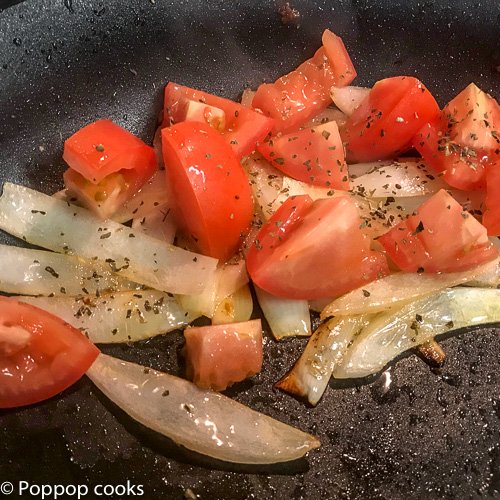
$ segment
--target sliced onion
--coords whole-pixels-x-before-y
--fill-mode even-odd
[[[253,410],[216,392],[200,389],[192,383],[174,376],[100,354],[86,374],[105,395],[138,422],[168,437],[178,444],[202,454],[228,462],[251,464],[268,464],[298,459],[320,445],[317,438]]]
[[[212,278],[205,288],[200,294],[186,295],[179,295],[178,299],[183,308],[193,314],[210,318],[213,317],[216,307],[225,298],[235,292],[248,283],[249,279],[246,270],[245,260],[240,260],[236,262],[220,265],[216,270]]]
[[[132,219],[139,219],[143,217],[158,208],[164,209],[170,205],[168,197],[168,191],[166,187],[166,176],[164,170],[158,170],[148,182],[119,210],[113,215],[112,219],[117,222],[125,222]]]
[[[351,378],[364,377],[379,372],[393,359],[400,354],[453,329],[496,322],[500,322],[500,289],[468,288],[459,287],[442,291],[437,294],[407,304],[400,308],[379,314],[356,338],[345,359],[333,374],[335,378]]]
[[[95,343],[110,343],[133,342],[145,339],[178,329],[185,326],[198,317],[187,312],[181,308],[176,299],[162,292],[154,290],[144,290],[140,291],[122,292],[96,297],[83,296],[73,297],[33,297],[23,296],[17,297],[20,301],[29,303],[58,316],[83,332]]]
[[[394,161],[390,164],[386,164],[351,180],[351,189],[354,193],[358,193],[373,198],[420,196],[426,194],[432,194],[442,189],[446,189],[447,185],[435,174],[430,171],[422,161],[406,160]],[[350,169],[353,170],[351,165]]]
[[[345,115],[350,116],[361,103],[369,93],[371,89],[370,88],[354,86],[348,86],[344,87],[332,87],[330,91],[330,95],[333,102]]]
[[[401,272],[392,274],[362,286],[336,299],[323,309],[321,316],[322,320],[331,316],[352,315],[381,312],[392,307],[397,307],[416,299],[436,293],[443,289],[476,280],[482,276],[489,275],[494,272],[498,273],[499,265],[499,259],[489,262],[468,270],[454,273],[428,274],[405,273]]]
[[[132,224],[132,228],[152,237],[160,240],[169,244],[173,244],[177,228],[172,211],[167,205],[163,207],[158,207],[141,218],[134,218]]]
[[[274,337],[278,340],[288,337],[295,336],[311,336],[311,321],[308,302],[304,300],[295,300],[276,297],[270,294],[254,285],[259,304],[268,323]]]
[[[78,257],[54,253],[48,251],[29,249],[5,245],[0,245],[0,290],[7,293],[33,295],[64,295],[93,294],[135,289],[140,286],[110,272],[107,265],[102,265],[97,262],[90,262]]]
[[[248,321],[251,317],[253,310],[253,301],[251,292],[248,284],[243,286],[235,292],[225,298],[217,305],[212,318],[212,325],[244,322]]]
[[[301,129],[311,128],[312,127],[332,121],[336,122],[339,128],[343,127],[346,122],[348,117],[342,110],[331,107],[324,110],[307,122],[302,125]]]
[[[88,211],[27,188],[5,182],[0,202],[0,228],[31,243],[62,253],[78,255],[88,259],[106,261],[110,269],[136,282],[164,291],[175,293],[198,293],[202,291],[215,271],[217,260],[212,258],[190,252],[162,242],[110,220],[101,221]]]
[[[341,364],[347,350],[355,337],[368,322],[368,316],[352,316],[331,319],[319,326],[310,339],[304,351],[289,373],[276,384],[277,387],[298,397],[306,397],[312,405],[316,405],[325,391],[333,371]]]
[[[256,92],[250,89],[244,89],[242,93],[240,101],[243,106],[251,108],[253,99]]]

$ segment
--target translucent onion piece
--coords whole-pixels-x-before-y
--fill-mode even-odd
[[[92,294],[134,289],[140,286],[110,272],[107,265],[101,265],[97,262],[91,262],[75,256],[64,255],[42,250],[36,250],[4,245],[0,245],[0,290],[7,293],[33,295],[64,295]]]
[[[370,88],[354,86],[347,86],[345,87],[332,87],[330,91],[330,95],[333,102],[345,115],[350,116],[361,103],[371,90]]]
[[[243,106],[251,108],[254,95],[255,95],[255,91],[254,91],[250,89],[244,89],[242,93],[240,101]]]
[[[54,314],[82,331],[95,343],[115,343],[139,341],[183,327],[197,318],[182,309],[175,299],[162,292],[151,290],[146,291],[124,292],[92,298],[80,296],[76,297],[17,297],[20,301],[29,303]]]
[[[266,464],[296,460],[320,445],[317,438],[253,410],[216,392],[201,389],[186,380],[135,364],[100,354],[87,373],[90,378],[103,393],[138,422],[168,437],[178,444],[202,454],[228,462],[251,464]]]
[[[350,180],[351,190],[356,193],[375,198],[419,196],[426,194],[432,194],[442,189],[446,189],[447,186],[437,175],[430,172],[422,161],[405,161],[401,160],[397,162],[395,161],[388,165],[380,166],[372,171]]]
[[[217,305],[212,318],[212,325],[244,322],[250,320],[253,310],[253,302],[252,295],[250,291],[249,285],[245,285],[238,289],[237,291],[226,297]]]
[[[320,325],[310,339],[304,351],[289,373],[275,385],[277,387],[298,397],[306,397],[312,405],[316,405],[322,396],[333,372],[342,362],[349,347],[355,337],[368,322],[368,316],[351,316],[347,317],[334,318]]]
[[[177,228],[172,211],[167,205],[162,207],[157,207],[152,211],[142,217],[133,219],[132,228],[137,230],[147,235],[173,245]]]
[[[85,258],[95,260],[99,259],[108,263],[111,270],[136,282],[164,291],[175,293],[198,293],[202,291],[213,274],[217,263],[216,259],[193,253],[162,242],[110,220],[101,221],[88,211],[27,188],[5,182],[0,202],[0,228],[31,243],[62,253],[79,255]]]
[[[288,337],[295,336],[311,336],[311,321],[308,302],[305,300],[294,300],[276,297],[270,294],[254,285],[259,304],[268,323],[274,337],[278,340]]]
[[[500,321],[500,289],[466,288],[459,287],[442,291],[435,295],[412,302],[394,311],[379,314],[356,338],[343,363],[334,372],[334,378],[351,378],[364,377],[378,372],[397,356],[407,350],[415,347],[437,336],[453,329],[496,322]]]
[[[113,215],[112,220],[119,222],[125,222],[129,220],[143,217],[158,207],[164,207],[169,205],[168,193],[166,185],[166,178],[165,171],[159,170],[153,176],[124,206]]]
[[[327,108],[307,122],[303,124],[300,128],[303,129],[309,128],[332,121],[336,122],[339,128],[343,127],[346,122],[348,117],[342,110],[338,109],[331,107],[333,108]]]
[[[428,274],[405,273],[401,272],[390,275],[362,286],[336,299],[323,309],[321,316],[322,320],[331,316],[350,315],[379,312],[390,308],[399,306],[416,299],[439,292],[440,290],[475,280],[484,275],[489,275],[495,271],[498,271],[499,259],[489,262],[468,270],[454,273]]]
[[[239,260],[239,261],[218,266],[212,278],[205,288],[200,294],[188,295],[179,295],[178,299],[183,308],[193,314],[205,316],[209,318],[213,317],[216,307],[225,298],[235,292],[248,283],[249,279],[246,270],[245,260]]]

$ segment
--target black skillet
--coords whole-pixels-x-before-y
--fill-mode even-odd
[[[466,1],[367,0],[293,1],[301,16],[300,27],[281,25],[275,1],[131,0],[30,0],[0,12],[0,181],[15,181],[49,193],[61,187],[61,141],[83,125],[99,117],[109,117],[149,141],[152,137],[165,83],[171,80],[236,99],[245,86],[255,87],[264,80],[273,80],[313,54],[325,26],[342,35],[359,73],[357,85],[369,85],[383,77],[402,74],[419,75],[442,104],[472,80],[500,99],[500,4],[498,0]],[[484,327],[443,341],[449,359],[441,373],[433,373],[415,356],[404,357],[392,369],[392,384],[386,390],[381,383],[330,386],[317,408],[312,409],[271,387],[299,354],[305,341],[267,342],[263,373],[233,388],[230,395],[256,409],[320,436],[322,447],[303,461],[271,467],[247,468],[216,462],[186,451],[131,421],[99,393],[86,378],[56,398],[33,407],[0,413],[0,482],[25,480],[33,484],[127,484],[144,485],[145,498],[182,498],[188,488],[201,498],[460,498],[500,496],[500,329]],[[171,334],[139,345],[104,347],[105,352],[181,375],[182,334]],[[0,241],[16,243],[4,234]]]

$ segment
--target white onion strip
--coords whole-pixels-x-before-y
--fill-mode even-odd
[[[250,320],[253,310],[253,300],[248,283],[236,291],[223,299],[217,306],[212,317],[212,324],[222,324],[246,322],[246,321]]]
[[[276,384],[278,388],[300,397],[306,397],[312,405],[316,405],[322,396],[327,386],[333,371],[341,364],[345,354],[356,335],[368,324],[368,316],[350,316],[331,319],[319,326],[310,339],[304,351],[289,373]]]
[[[216,392],[200,389],[192,383],[174,376],[100,354],[86,374],[105,395],[138,422],[168,437],[178,444],[202,454],[228,462],[251,464],[266,464],[289,461],[299,458],[320,445],[318,439],[312,436],[251,409]]]
[[[458,287],[451,289],[447,289],[436,294],[405,305],[406,306],[377,315],[371,323],[356,337],[343,362],[333,373],[334,378],[351,378],[364,377],[379,372],[394,358],[405,351],[413,348],[439,335],[454,329],[470,326],[500,322],[500,290],[496,289],[466,288]]]
[[[295,300],[276,297],[254,285],[255,290],[259,304],[272,332],[273,336],[278,340],[288,337],[295,336],[311,336],[311,320],[310,316],[309,305],[306,300]]]
[[[352,114],[370,92],[370,88],[354,86],[346,86],[344,87],[332,87],[330,91],[330,95],[333,102],[346,116],[351,116]]]
[[[123,292],[91,298],[87,296],[71,297],[35,297],[19,296],[18,300],[31,304],[58,316],[65,321],[84,332],[93,343],[110,343],[133,342],[145,339],[181,328],[194,320],[196,316],[188,313],[181,308],[176,299],[162,292],[154,290],[143,290],[139,291]]]
[[[0,245],[0,291],[13,294],[38,295],[70,295],[103,293],[135,289],[140,286],[110,272],[107,265],[101,265],[97,262],[90,262],[81,258],[47,251],[30,249],[4,245]]]
[[[111,270],[136,282],[164,291],[176,293],[199,293],[204,289],[216,268],[217,260],[212,258],[190,252],[162,242],[110,220],[100,221],[87,210],[24,187],[5,182],[0,202],[0,228],[31,243],[62,253],[79,255],[88,259],[95,260],[99,259],[108,263]]]
[[[324,308],[320,315],[322,319],[332,316],[347,315],[353,315],[379,312],[437,292],[443,289],[476,280],[480,280],[482,276],[491,276],[494,272],[498,278],[499,264],[499,258],[469,270],[459,272],[435,274],[395,273],[362,286],[336,299]]]

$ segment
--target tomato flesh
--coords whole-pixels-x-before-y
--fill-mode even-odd
[[[414,138],[413,145],[420,153],[428,165],[438,172],[443,172],[443,178],[450,186],[464,190],[484,189],[486,182],[486,167],[489,163],[500,160],[500,108],[494,99],[483,92],[472,83],[447,104],[438,118],[424,125]]]
[[[361,232],[360,225],[361,221],[354,201],[348,196],[313,201],[307,194],[288,198],[258,233],[257,238],[247,255],[247,267],[249,274],[256,285],[273,295],[295,299],[314,299],[337,296],[389,273],[386,260],[382,253],[371,251],[369,239]]]
[[[197,122],[182,122],[162,130],[163,155],[167,173],[167,177],[176,205],[176,216],[179,224],[195,247],[202,253],[225,261],[235,253],[251,223],[253,211],[253,205],[249,183],[244,171],[230,146],[220,134],[208,125]]]
[[[281,77],[274,83],[260,85],[252,101],[252,106],[263,111],[265,115],[272,117],[275,121],[274,133],[281,132],[285,133],[298,129],[300,125],[306,122],[325,108],[331,103],[330,90],[332,86],[346,86],[355,78],[356,72],[342,40],[327,29],[322,38],[323,46],[317,50],[313,57],[307,60],[293,71]]]
[[[295,133],[273,137],[258,146],[258,151],[278,169],[295,179],[318,186],[345,190],[349,190],[349,183],[347,167],[345,160],[342,142],[336,122],[332,121],[318,126],[302,130]]]
[[[487,230],[489,236],[500,236],[500,161],[488,165],[486,175],[486,196],[485,200],[486,210],[483,216],[483,223]]]
[[[198,90],[193,89],[170,82],[165,88],[164,99],[164,118],[163,127],[187,120],[201,122],[211,125],[216,124],[216,128],[231,147],[238,158],[245,156],[254,151],[258,142],[263,140],[270,131],[274,124],[273,120],[258,112],[233,101]],[[195,110],[195,106],[191,105],[191,114],[189,110],[190,100],[207,105],[201,110]],[[222,116],[220,111],[224,112],[224,119],[220,120]],[[200,111],[202,116],[200,120]]]
[[[463,211],[462,206],[450,195],[445,190],[440,190],[417,209],[416,213],[395,226],[378,238],[389,256],[401,270],[411,272],[451,272],[464,270],[484,262],[491,260],[497,256],[498,252],[488,239],[486,228],[467,212]]]
[[[439,108],[434,98],[427,88],[418,79],[411,77],[404,76],[384,79],[377,82],[363,101],[348,119],[342,133],[343,140],[347,143],[346,150],[348,162],[364,162],[387,159],[397,156],[410,148],[413,138],[425,123],[435,119],[439,114]]]
[[[78,330],[55,316],[33,306],[21,303],[12,298],[0,296],[0,408],[8,408],[32,404],[45,400],[59,393],[81,378],[99,354],[99,350]]]
[[[261,320],[252,320],[246,322],[186,328],[184,334],[186,342],[185,347],[185,352],[188,369],[188,375],[198,386],[219,391],[226,389],[229,385],[243,380],[260,372],[263,359],[263,348]]]

